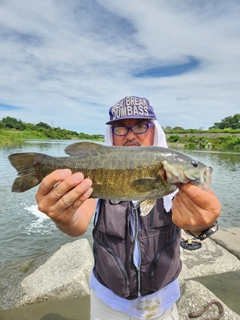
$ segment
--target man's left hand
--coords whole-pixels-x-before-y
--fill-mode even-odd
[[[181,186],[173,201],[172,208],[172,218],[174,223],[179,227],[185,230],[188,230],[196,236],[205,230],[213,226],[221,212],[221,206],[220,202],[211,189],[206,191],[189,183]]]

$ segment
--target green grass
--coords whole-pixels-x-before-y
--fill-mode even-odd
[[[202,135],[199,135],[195,132],[190,133],[188,132],[182,133],[171,132],[166,134],[167,138],[167,142],[173,146],[176,144],[182,144],[185,148],[196,149],[206,149],[233,150],[240,151],[240,139],[239,130],[232,130],[226,134],[226,130],[222,130],[222,133],[218,131],[215,135],[212,130],[207,131],[209,132],[204,131],[204,135],[202,137],[203,131],[199,132]],[[56,132],[47,130],[36,130],[26,129],[24,130],[8,129],[0,129],[0,147],[4,147],[8,146],[19,145],[23,143],[27,139],[38,139],[42,140],[57,139],[71,140],[72,139],[87,140],[91,139],[95,141],[103,141],[103,139],[97,135],[86,135],[82,133],[78,134],[73,132],[72,133],[66,130],[60,130]]]

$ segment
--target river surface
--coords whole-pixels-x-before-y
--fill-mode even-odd
[[[58,230],[53,222],[42,213],[38,211],[35,199],[36,187],[24,193],[11,193],[11,186],[16,176],[16,172],[8,160],[8,155],[12,153],[21,152],[40,152],[55,156],[63,156],[65,147],[74,141],[50,141],[30,140],[18,147],[7,147],[0,150],[0,242],[0,291],[10,285],[12,280],[23,275],[36,258],[55,252],[61,245],[79,239],[69,237]],[[212,188],[222,203],[222,213],[219,219],[220,228],[229,227],[240,227],[240,199],[239,195],[240,181],[240,153],[193,150],[183,150],[184,153],[213,167],[213,177]],[[92,224],[83,237],[88,239],[91,245],[92,241],[91,233]]]

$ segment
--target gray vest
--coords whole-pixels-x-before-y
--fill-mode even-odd
[[[95,260],[93,272],[98,281],[111,290],[118,296],[129,299],[133,299],[150,294],[159,290],[177,278],[181,270],[180,251],[180,229],[171,221],[172,214],[165,211],[163,205],[163,199],[158,199],[156,205],[148,215],[144,217],[140,217],[138,210],[133,208],[131,202],[122,202],[115,204],[107,200],[100,200],[100,207],[97,221],[94,226],[93,233],[94,244],[93,247],[94,260]],[[133,252],[137,240],[139,244],[140,267],[136,268],[133,262]],[[134,211],[136,223],[135,237],[131,237],[132,233],[130,221],[130,214],[133,209]],[[139,226],[138,219],[140,219],[141,228],[138,229]]]

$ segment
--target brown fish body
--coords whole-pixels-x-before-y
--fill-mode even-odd
[[[18,172],[18,177],[16,178],[12,187],[12,191],[17,192],[23,192],[37,185],[47,175],[57,169],[68,168],[73,172],[82,172],[85,177],[89,177],[93,183],[93,198],[98,198],[116,200],[135,200],[154,199],[162,197],[175,191],[180,183],[186,183],[193,180],[197,184],[204,183],[209,184],[211,176],[211,168],[204,165],[181,153],[167,148],[151,147],[107,147],[99,144],[79,142],[69,146],[64,151],[71,156],[65,157],[53,157],[46,155],[37,153],[13,154],[9,156],[9,160]]]

